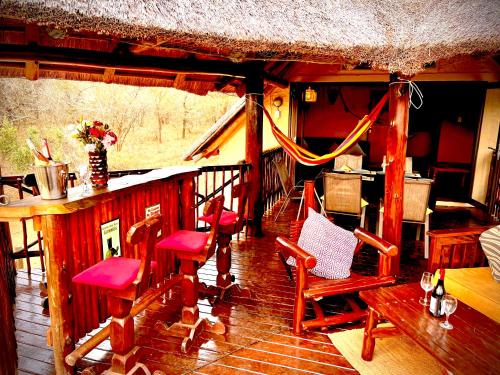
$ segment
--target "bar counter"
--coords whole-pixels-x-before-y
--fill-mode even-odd
[[[119,219],[119,232],[121,253],[124,257],[139,258],[139,249],[127,245],[125,240],[128,229],[135,223],[145,218],[147,212],[161,212],[163,219],[161,234],[167,235],[181,228],[194,230],[194,179],[198,174],[198,168],[186,167],[173,167],[156,170],[143,175],[126,176],[110,180],[107,188],[94,190],[87,196],[83,196],[81,187],[69,188],[67,198],[55,200],[43,200],[38,196],[28,198],[0,207],[0,221],[16,221],[22,218],[33,218],[35,230],[41,230],[43,234],[44,250],[47,277],[51,325],[47,335],[47,341],[53,345],[56,374],[73,374],[73,369],[64,364],[64,357],[74,349],[76,341],[95,328],[108,317],[105,298],[92,288],[72,285],[72,277],[103,259],[103,238],[101,225]],[[153,254],[153,260],[158,262],[157,276],[161,278],[173,270],[173,259],[161,253]]]

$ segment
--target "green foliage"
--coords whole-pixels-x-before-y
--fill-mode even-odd
[[[24,141],[18,137],[18,128],[10,121],[4,117],[0,128],[0,158],[2,165],[9,164],[14,172],[19,172],[21,173],[27,170],[32,161],[31,153]]]

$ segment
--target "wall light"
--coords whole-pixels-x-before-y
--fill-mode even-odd
[[[279,119],[281,117],[281,113],[280,108],[283,103],[283,101],[282,97],[278,97],[280,96],[276,97],[275,97],[273,101],[273,106],[275,107],[274,114],[275,119]]]
[[[317,100],[317,94],[316,90],[312,89],[311,86],[308,86],[304,93],[304,101],[307,102],[316,102]]]

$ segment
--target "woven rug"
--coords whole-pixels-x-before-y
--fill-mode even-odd
[[[364,329],[354,329],[337,333],[333,333],[328,335],[333,344],[355,369],[362,375],[417,375],[442,374],[440,365],[434,358],[405,335],[400,335],[392,337],[380,339],[376,339],[374,353],[372,361],[364,361],[361,357],[361,353]]]

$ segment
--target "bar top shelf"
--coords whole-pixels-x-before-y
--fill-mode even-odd
[[[179,177],[189,174],[197,175],[199,167],[166,167],[168,168],[157,169],[141,175],[129,175],[109,180],[107,187],[93,190],[89,195],[82,196],[80,187],[69,188],[67,198],[52,200],[44,200],[39,196],[30,197],[17,201],[15,201],[5,206],[0,206],[0,221],[4,221],[17,220],[21,218],[28,218],[41,215],[66,214],[91,207],[101,202],[111,199],[117,193],[155,181]]]

